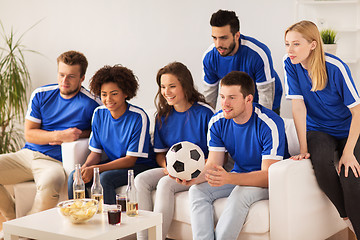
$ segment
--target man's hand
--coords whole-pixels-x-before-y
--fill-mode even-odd
[[[33,122],[27,119],[25,119],[25,127],[24,132],[25,134],[25,138],[27,142],[36,144],[41,145],[48,145],[46,144],[55,145],[59,145],[64,142],[71,142],[76,140],[79,139],[81,134],[85,132],[90,132],[87,130],[81,131],[80,129],[76,128],[71,128],[64,130],[56,131],[50,131],[41,129],[41,123]]]
[[[221,166],[217,165],[213,165],[213,169],[209,169],[205,175],[205,178],[207,182],[208,182],[210,186],[217,187],[230,183],[230,174],[232,174],[228,172]]]
[[[55,131],[57,141],[51,142],[48,144],[53,145],[59,145],[64,142],[71,142],[79,139],[82,132],[82,131],[77,128],[68,128],[68,129],[60,131]]]

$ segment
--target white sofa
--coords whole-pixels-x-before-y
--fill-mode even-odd
[[[272,165],[269,170],[269,200],[260,201],[252,205],[243,228],[237,240],[319,240],[328,238],[340,231],[346,228],[346,224],[339,216],[335,208],[319,188],[314,175],[310,160],[294,161],[289,159],[284,160]],[[175,208],[175,212],[171,227],[167,237],[177,239],[192,239],[190,220],[190,209],[188,199],[188,192],[176,193]],[[75,142],[62,144],[63,158],[63,162],[66,172],[72,171],[75,163],[84,163],[86,156],[89,152],[86,139],[82,139]],[[299,151],[299,147],[296,133],[293,121],[289,119],[285,119],[287,136],[289,145],[289,150],[292,155]],[[24,189],[15,193],[15,199],[20,198],[27,201],[16,202],[16,209],[25,207],[26,204],[29,210],[32,204],[29,200],[28,189]],[[215,215],[215,221],[217,221],[224,207],[226,198],[214,201]],[[124,191],[124,187],[117,189],[118,192]]]

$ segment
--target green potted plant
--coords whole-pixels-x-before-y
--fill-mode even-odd
[[[30,75],[24,59],[24,52],[28,51],[35,52],[27,49],[21,42],[24,34],[37,24],[37,23],[24,32],[17,40],[13,28],[8,35],[2,23],[0,22],[1,27],[0,52],[0,132],[0,154],[16,151],[23,146],[24,141],[22,128],[18,127],[23,125],[27,102],[27,94],[30,89]]]
[[[331,29],[324,29],[320,31],[320,33],[324,46],[324,51],[334,55],[336,54],[337,45],[336,42],[337,33],[335,30]]]

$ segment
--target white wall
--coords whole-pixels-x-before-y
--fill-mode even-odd
[[[15,31],[21,33],[38,21],[43,20],[24,36],[23,43],[29,48],[37,51],[45,55],[26,54],[26,59],[32,78],[32,88],[51,83],[55,83],[57,70],[56,59],[58,55],[67,50],[77,50],[83,52],[89,60],[89,66],[84,85],[88,87],[88,81],[95,72],[104,65],[121,64],[132,69],[139,79],[140,83],[140,89],[136,98],[131,102],[144,108],[154,108],[153,100],[157,90],[155,79],[158,69],[172,61],[181,61],[190,68],[198,89],[202,90],[201,82],[202,54],[212,42],[209,21],[211,14],[219,9],[225,9],[234,10],[240,18],[241,24],[241,32],[246,35],[252,36],[265,43],[271,50],[276,71],[283,81],[282,58],[285,53],[283,38],[284,30],[294,22],[294,12],[295,0],[221,0],[113,0],[63,0],[59,1],[43,0],[0,0],[0,19],[8,32],[12,25]],[[290,105],[287,101],[283,100],[281,116],[291,117]]]

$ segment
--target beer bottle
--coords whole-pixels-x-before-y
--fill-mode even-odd
[[[76,164],[75,167],[74,177],[73,188],[73,195],[74,199],[80,199],[85,198],[85,185],[83,179],[82,181],[81,170],[80,164]]]
[[[94,168],[93,185],[92,183],[91,192],[91,197],[92,199],[96,199],[98,202],[98,209],[97,213],[102,213],[103,209],[103,188],[100,182],[99,168]]]
[[[128,183],[126,191],[127,199],[126,214],[129,216],[137,216],[138,214],[138,204],[136,195],[136,191],[134,181],[134,171],[132,170],[128,170]]]

